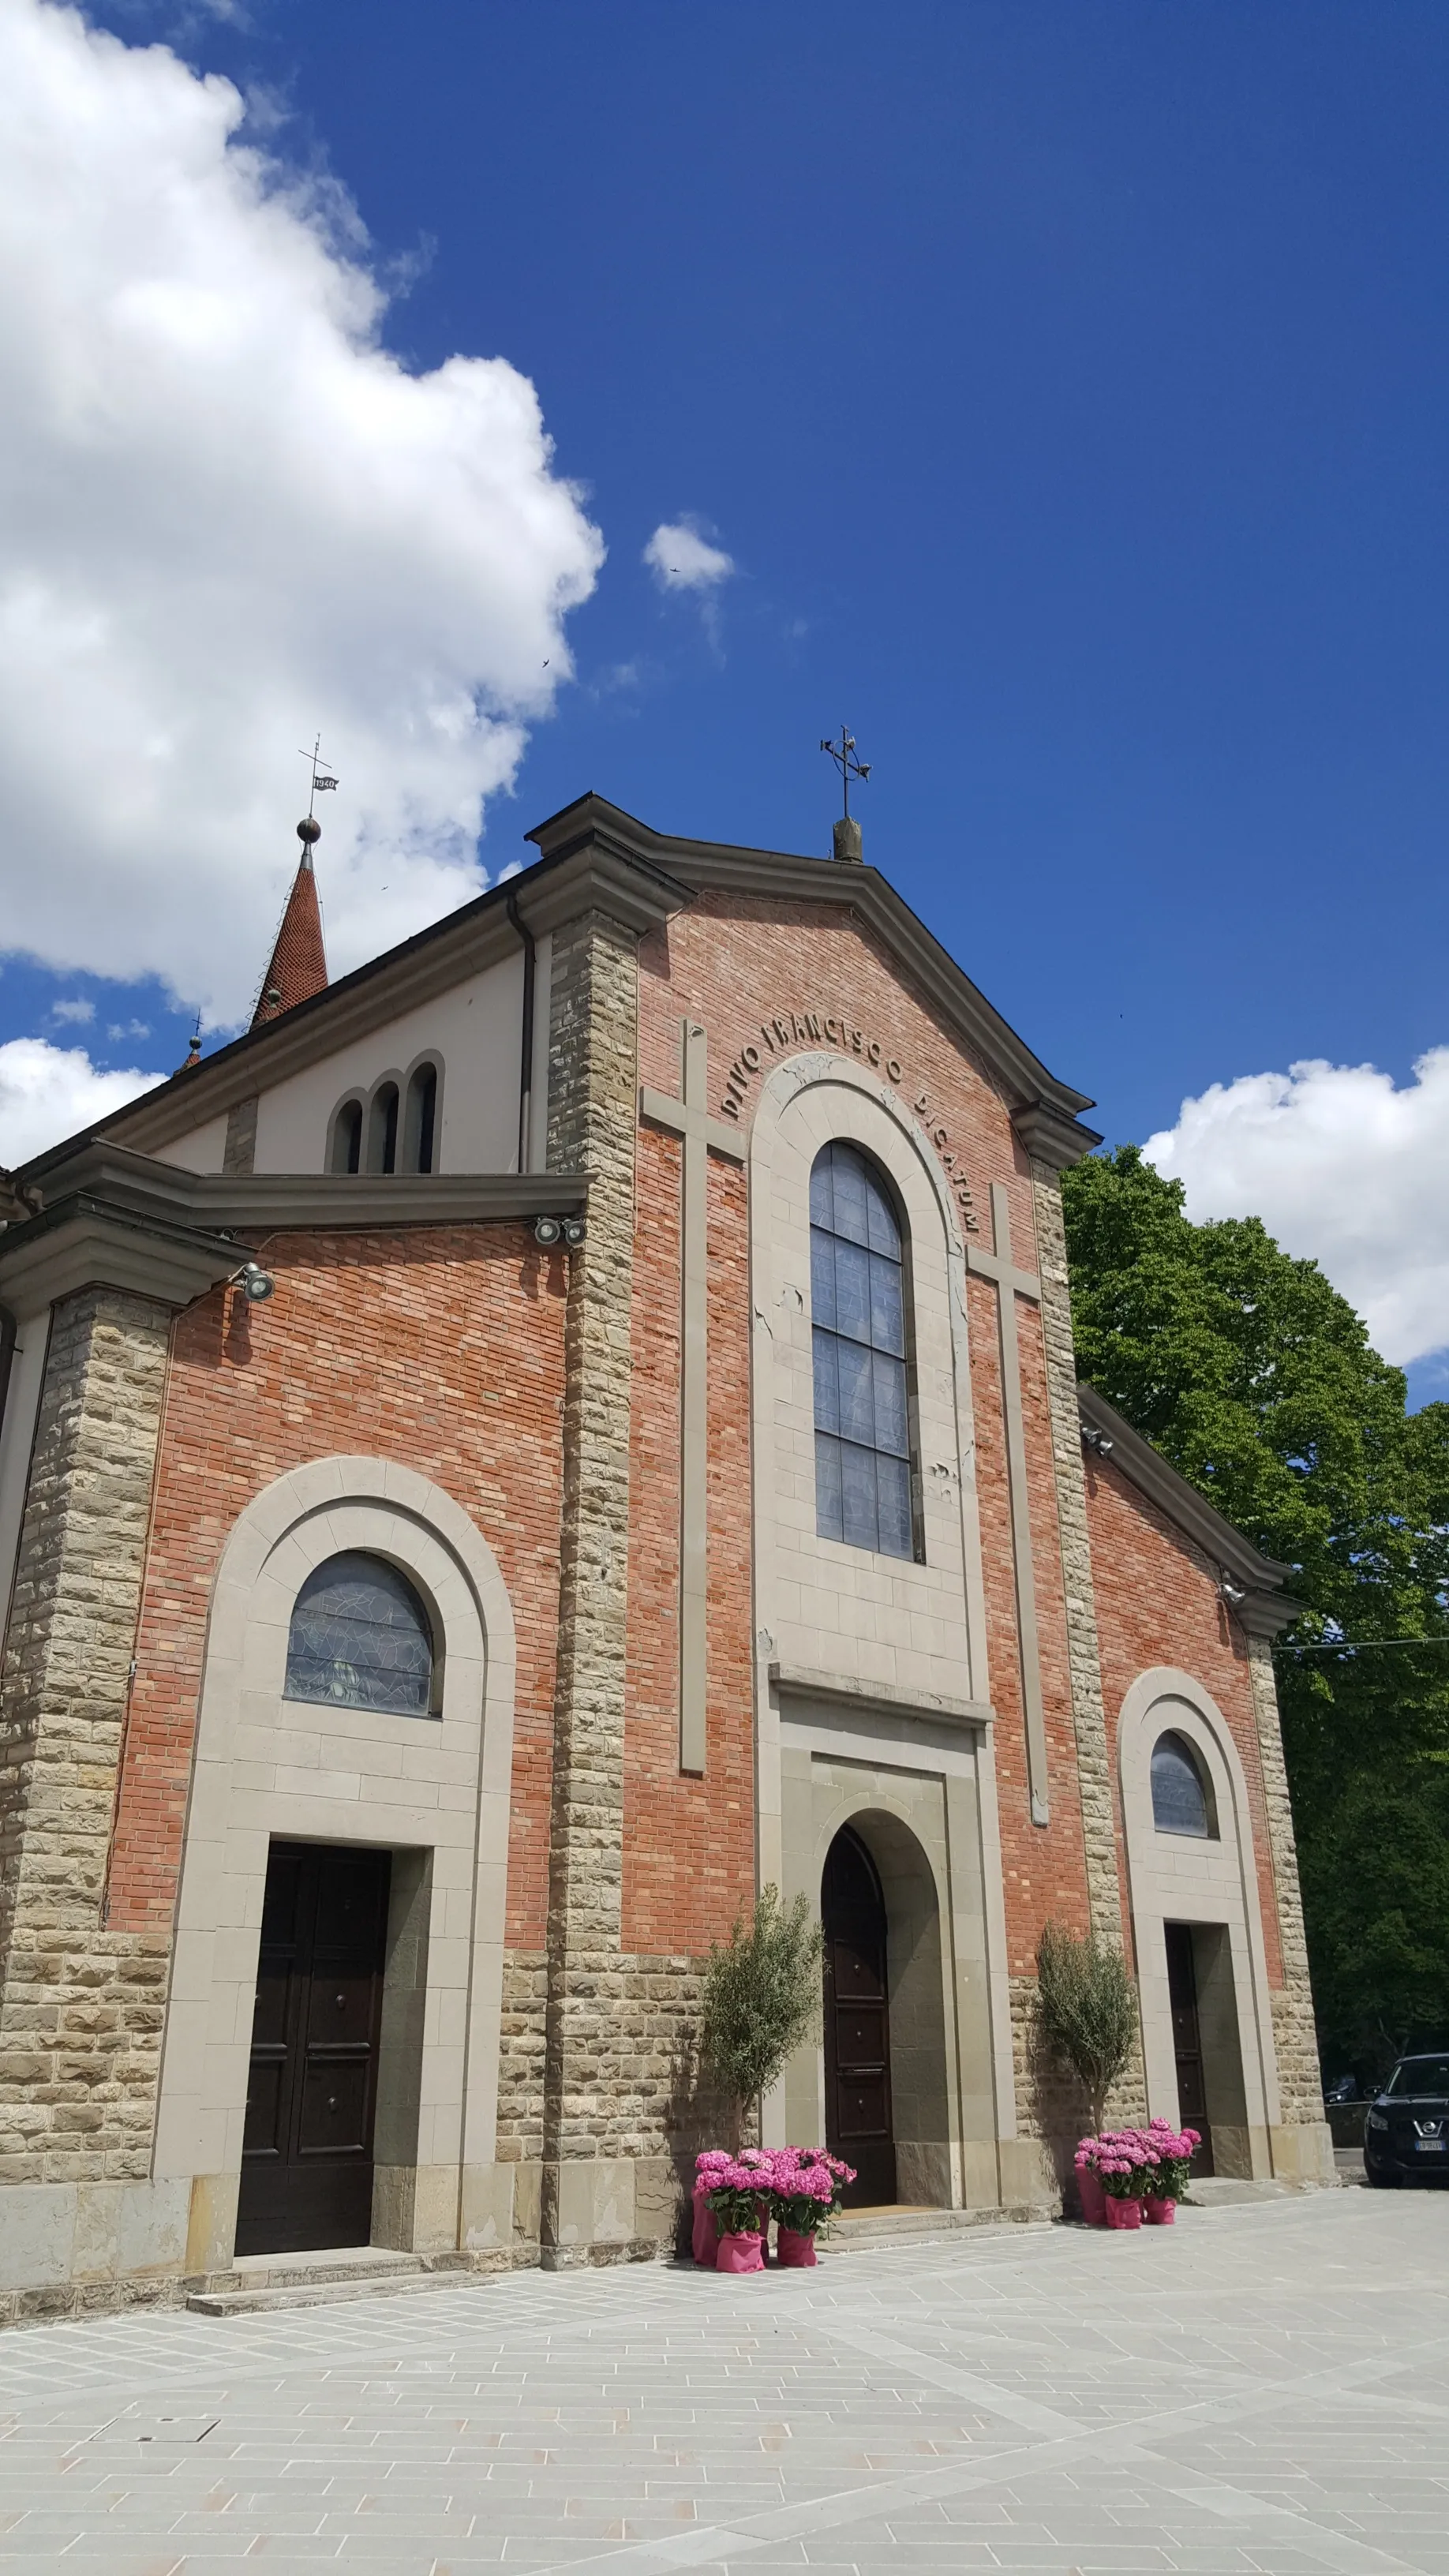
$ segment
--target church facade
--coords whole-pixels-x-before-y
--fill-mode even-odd
[[[1120,1943],[1138,1977],[1142,2050],[1116,2107],[1197,2119],[1218,2173],[1331,2181],[1271,1658],[1286,1580],[1076,1378],[1058,1175],[1094,1143],[1085,1098],[1048,1074],[850,839],[827,861],[665,838],[592,795],[540,827],[527,871],[340,983],[323,984],[308,854],[253,1030],[7,1182],[0,1247],[0,1605],[5,1608],[0,1810],[0,2314],[25,2315],[232,2279],[236,2258],[372,2245],[470,2265],[638,2258],[673,2243],[692,2154],[720,2130],[693,2046],[703,1960],[766,1883],[821,1910],[827,1943],[822,2026],[760,2108],[764,2135],[839,2146],[869,2202],[977,2210],[1055,2207],[1086,2110],[1035,2038],[1035,1950],[1048,1920]]]

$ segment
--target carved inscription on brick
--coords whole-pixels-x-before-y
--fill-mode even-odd
[[[901,1060],[887,1052],[882,1042],[838,1013],[788,1012],[759,1025],[767,1054],[782,1057],[803,1046],[826,1046],[853,1055],[877,1070],[897,1089],[904,1083]],[[933,1122],[932,1102],[924,1088],[908,1101],[913,1113],[922,1121],[949,1177],[965,1231],[979,1231],[970,1185],[959,1171],[947,1128]],[[728,1070],[725,1092],[719,1103],[721,1115],[737,1119],[751,1080],[759,1073],[767,1055],[751,1042],[742,1047]]]

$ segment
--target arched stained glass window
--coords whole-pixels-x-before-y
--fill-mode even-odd
[[[384,1559],[356,1551],[329,1557],[308,1576],[296,1598],[289,1632],[285,1696],[292,1700],[337,1704],[423,1718],[433,1713],[433,1648],[429,1621],[420,1598],[405,1577]]]
[[[911,1486],[903,1251],[900,1227],[882,1182],[862,1152],[836,1141],[818,1155],[811,1173],[811,1262],[817,1515],[818,1534],[897,1557],[912,1558],[916,1552]]]
[[[1151,1756],[1151,1785],[1154,1825],[1159,1832],[1199,1838],[1216,1838],[1217,1828],[1209,1791],[1195,1753],[1182,1736],[1169,1732],[1158,1739]]]

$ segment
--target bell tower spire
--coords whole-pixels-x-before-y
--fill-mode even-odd
[[[329,983],[313,854],[322,832],[313,812],[317,792],[337,789],[338,779],[320,767],[320,736],[312,751],[301,755],[311,760],[312,778],[308,814],[295,827],[302,849],[298,869],[286,903],[251,1024],[254,1029],[271,1021],[325,989]]]

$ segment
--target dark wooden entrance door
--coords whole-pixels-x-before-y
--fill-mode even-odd
[[[826,1860],[822,1890],[827,2146],[857,2170],[857,2182],[845,2192],[846,2203],[862,2207],[894,2204],[897,2188],[890,2080],[886,1907],[875,1867],[862,1841],[847,1827],[835,1837]]]
[[[373,2176],[373,2127],[390,1876],[388,1852],[273,1842],[268,1865],[254,2014],[236,2251],[253,2253],[364,2245],[370,2241]]]
[[[1164,1926],[1178,2091],[1180,2123],[1200,2131],[1202,2142],[1194,2159],[1194,2170],[1207,2176],[1213,2171],[1211,2136],[1207,2115],[1204,2069],[1199,2020],[1193,1930],[1190,1925],[1170,1922]]]

